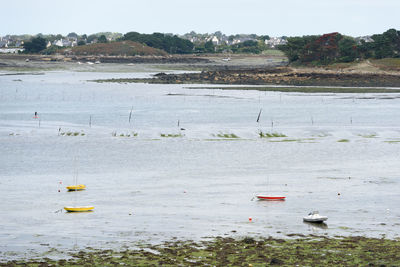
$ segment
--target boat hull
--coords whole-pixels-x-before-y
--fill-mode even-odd
[[[256,195],[256,197],[260,200],[276,201],[284,201],[286,197],[282,196],[270,196],[260,195]]]
[[[85,190],[86,188],[86,186],[82,184],[78,185],[73,185],[65,187],[69,190],[67,191],[76,191]]]
[[[68,212],[87,212],[95,210],[93,206],[81,206],[73,207],[67,206],[63,208]]]
[[[303,220],[304,222],[317,223],[322,223],[328,219],[329,218],[325,216],[321,216],[317,218],[312,218],[304,217]]]

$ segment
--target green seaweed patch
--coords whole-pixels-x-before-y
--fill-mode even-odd
[[[383,142],[388,143],[392,143],[390,144],[400,143],[400,140],[387,140]]]
[[[395,266],[400,265],[400,242],[396,240],[360,237],[346,237],[328,238],[324,236],[317,236],[289,235],[296,237],[287,239],[248,237],[237,239],[229,237],[217,237],[211,240],[198,242],[188,241],[180,241],[168,242],[158,245],[138,245],[137,249],[113,250],[92,250],[73,253],[69,259],[49,259],[49,258],[17,260],[6,262],[4,266],[24,265],[29,266],[110,266],[117,265],[140,266],[263,266],[276,265],[293,266],[297,265],[302,266],[380,266],[384,265]]]
[[[284,139],[280,140],[271,140],[268,142],[297,142],[295,141],[299,142],[303,140],[301,139]]]
[[[59,135],[62,136],[85,136],[85,133],[83,132],[76,132],[69,131],[65,132],[59,132]]]
[[[221,138],[230,139],[235,139],[240,138],[240,137],[233,133],[223,133],[221,132],[217,134],[212,134],[212,136]]]
[[[365,138],[375,138],[378,136],[375,134],[364,134],[366,135],[359,134],[358,136]]]
[[[347,139],[341,139],[336,142],[351,142]]]
[[[176,134],[169,134],[161,133],[160,136],[164,138],[175,138],[182,137],[185,135],[180,134],[182,133]]]
[[[137,132],[123,133],[118,133],[114,131],[113,133],[112,131],[112,136],[115,137],[137,137],[138,135],[138,133]]]
[[[259,131],[259,137],[262,138],[270,138],[283,137],[287,137],[286,135],[281,133],[275,132],[270,132],[272,133]]]
[[[231,86],[217,87],[219,86],[212,87],[204,86],[200,87],[199,85],[195,87],[185,87],[188,89],[204,89],[227,90],[247,90],[268,91],[277,92],[300,93],[400,93],[400,89],[393,89],[383,88],[375,87],[377,88],[367,87],[322,87],[314,86],[310,87],[304,86],[280,87],[268,86],[248,86],[250,87],[242,86]]]

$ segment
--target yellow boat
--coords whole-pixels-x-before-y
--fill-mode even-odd
[[[67,191],[74,191],[85,190],[86,188],[86,186],[82,184],[78,184],[80,185],[73,185],[65,187],[69,190]]]
[[[68,212],[86,212],[93,211],[94,207],[92,206],[73,206],[75,207],[69,206],[65,206],[64,209]]]

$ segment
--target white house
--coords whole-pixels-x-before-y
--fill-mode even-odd
[[[271,48],[275,48],[276,46],[281,45],[287,44],[287,40],[282,38],[283,37],[271,37],[269,40],[265,40],[265,44],[271,47]]]

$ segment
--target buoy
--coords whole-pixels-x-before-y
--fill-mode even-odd
[[[251,217],[248,218],[249,220],[250,223],[252,220],[252,218]]]

